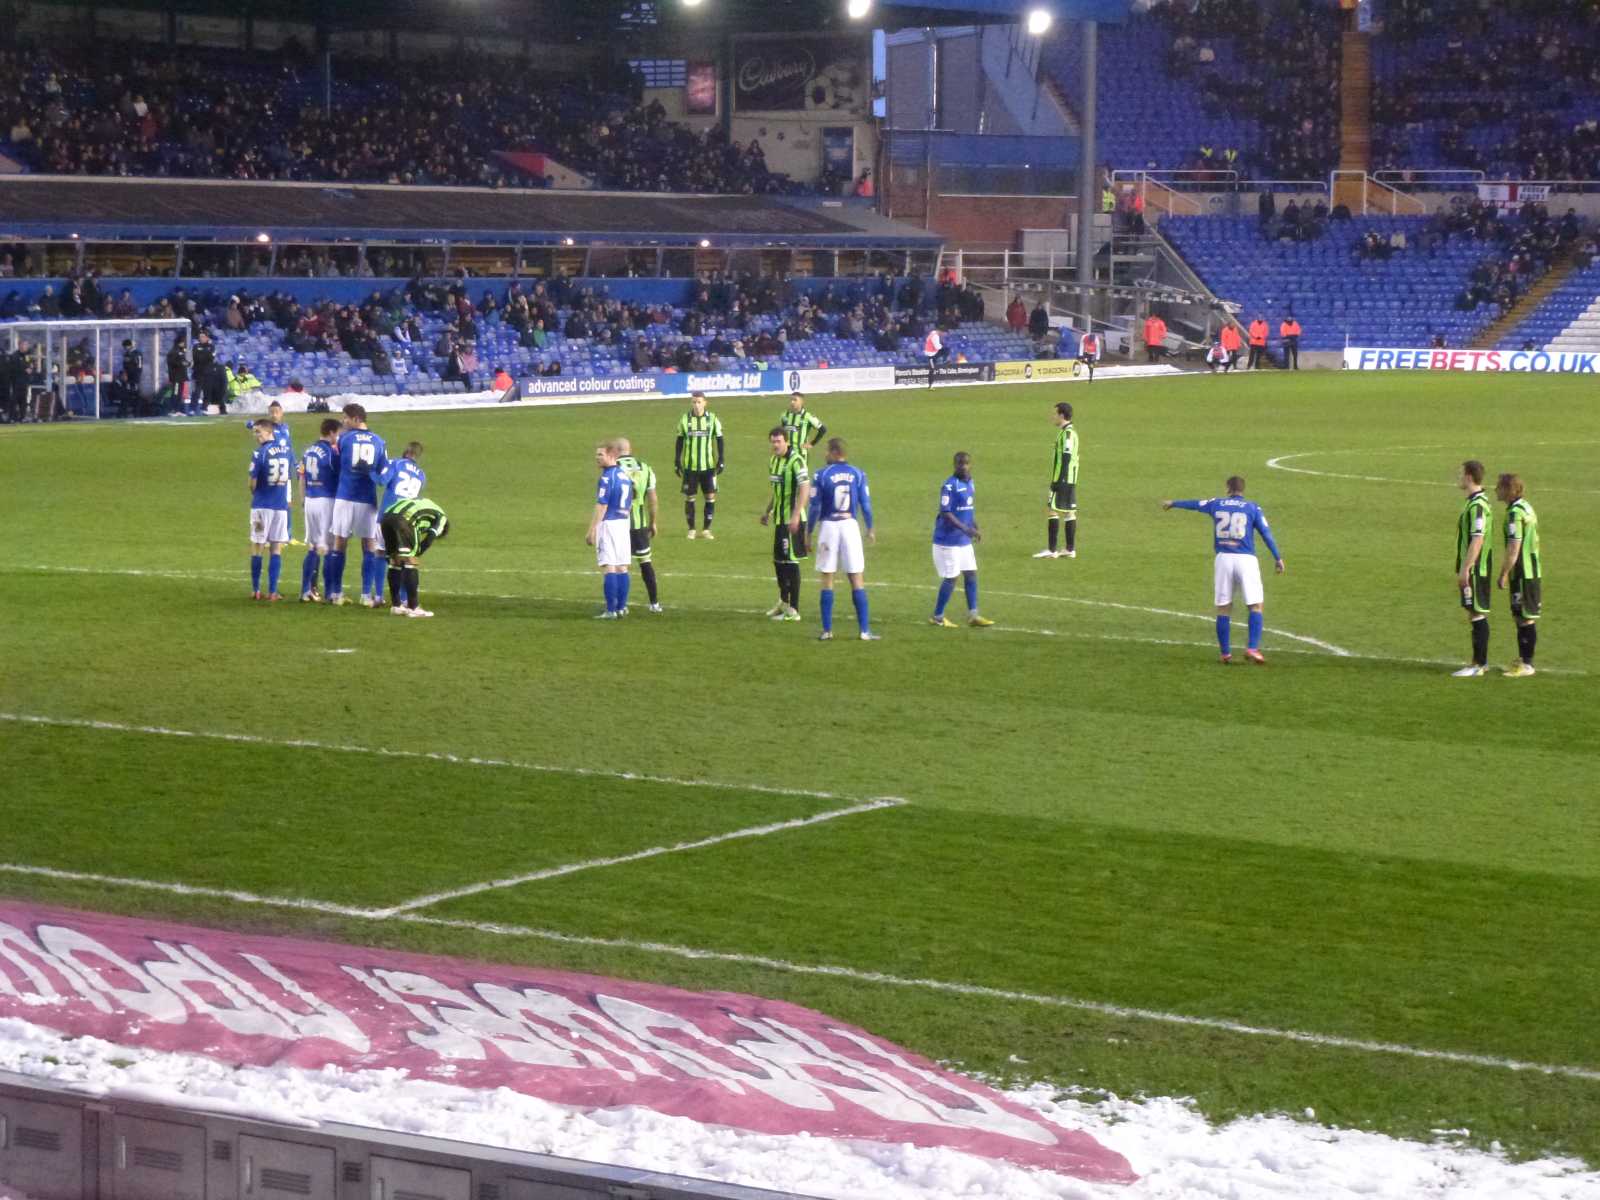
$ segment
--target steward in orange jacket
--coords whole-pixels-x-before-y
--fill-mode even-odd
[[[1299,342],[1302,332],[1300,325],[1291,313],[1281,322],[1279,333],[1283,341],[1286,368],[1298,370],[1298,360]]]
[[[1252,370],[1258,368],[1265,355],[1269,333],[1269,327],[1263,316],[1257,315],[1251,322],[1248,332],[1248,340],[1250,349],[1247,367]]]

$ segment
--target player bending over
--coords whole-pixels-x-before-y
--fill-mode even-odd
[[[849,579],[861,640],[879,640],[879,635],[870,632],[867,595],[864,584],[864,555],[861,530],[856,518],[866,527],[866,540],[876,542],[866,473],[847,462],[847,446],[843,439],[835,437],[827,442],[827,464],[815,476],[808,516],[808,530],[815,538],[818,571],[821,577],[820,606],[822,630],[818,640],[831,641],[835,572],[842,568]]]
[[[327,417],[320,424],[320,438],[307,448],[299,469],[303,483],[306,554],[302,566],[301,602],[314,602],[320,598],[316,589],[318,569],[322,556],[327,555],[332,544],[330,532],[338,480],[337,438],[341,429],[341,421]]]
[[[978,610],[978,586],[974,544],[982,539],[975,518],[975,493],[971,471],[972,457],[966,452],[957,452],[953,462],[954,473],[941,486],[939,511],[936,517],[932,539],[932,558],[941,582],[931,624],[945,629],[957,626],[943,614],[953,594],[956,577],[963,578],[969,626],[980,627],[992,626],[994,622],[981,616]]]
[[[634,457],[629,439],[624,437],[616,440],[619,457],[617,465],[633,482],[632,504],[630,510],[630,536],[632,560],[638,567],[647,589],[650,613],[660,614],[664,611],[659,601],[657,578],[652,559],[652,540],[657,531],[658,503],[655,472],[648,464]]]
[[[1497,497],[1507,506],[1504,533],[1505,556],[1497,584],[1502,589],[1510,589],[1510,607],[1516,626],[1519,660],[1503,672],[1509,677],[1524,677],[1536,674],[1533,663],[1537,639],[1537,620],[1541,611],[1542,566],[1540,555],[1537,516],[1524,494],[1524,484],[1516,474],[1501,474],[1497,482]]]
[[[1227,497],[1202,500],[1164,500],[1163,510],[1176,508],[1204,512],[1214,520],[1216,632],[1223,664],[1230,663],[1231,609],[1236,586],[1249,610],[1247,659],[1260,665],[1266,663],[1259,646],[1263,628],[1264,591],[1253,539],[1258,531],[1274,559],[1276,573],[1283,574],[1287,569],[1260,506],[1244,497],[1245,479],[1235,475],[1226,481]]]
[[[1492,549],[1489,540],[1492,523],[1492,506],[1482,486],[1485,473],[1485,466],[1479,460],[1467,460],[1461,464],[1458,486],[1466,495],[1458,520],[1458,539],[1456,561],[1456,580],[1460,602],[1469,622],[1472,652],[1472,662],[1453,672],[1454,677],[1476,677],[1486,674],[1490,631],[1488,619],[1491,605]]]
[[[615,620],[626,615],[630,583],[629,566],[631,551],[630,525],[633,496],[633,480],[617,465],[620,455],[618,442],[612,441],[596,446],[595,459],[600,475],[593,511],[585,541],[596,550],[597,561],[603,576],[603,589],[606,608],[596,619]]]
[[[283,546],[289,539],[289,496],[293,467],[292,455],[274,437],[272,421],[264,418],[255,422],[254,429],[257,445],[249,465],[251,578],[253,600],[262,600],[261,580],[263,550],[270,547],[267,600],[280,601],[279,586]]]
[[[387,577],[393,603],[391,614],[413,618],[430,618],[435,614],[419,606],[419,559],[435,541],[446,537],[450,528],[446,515],[436,504],[426,498],[402,498],[387,506],[379,524],[388,564]]]
[[[399,459],[391,460],[378,482],[384,490],[380,507],[380,512],[386,512],[401,499],[415,499],[421,495],[426,484],[427,476],[418,461],[424,448],[421,442],[413,441],[408,443]],[[381,552],[373,567],[374,573],[381,581],[385,568]],[[381,584],[378,589],[381,598]]]

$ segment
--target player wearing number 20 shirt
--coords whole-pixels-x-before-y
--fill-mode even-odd
[[[1214,588],[1217,611],[1216,630],[1223,663],[1231,662],[1230,645],[1231,607],[1235,589],[1240,591],[1249,610],[1247,658],[1256,663],[1265,663],[1260,647],[1263,624],[1264,591],[1254,543],[1255,534],[1259,531],[1281,575],[1286,568],[1261,507],[1243,496],[1245,480],[1236,475],[1227,481],[1227,495],[1221,499],[1165,501],[1163,507],[1203,512],[1214,520]]]

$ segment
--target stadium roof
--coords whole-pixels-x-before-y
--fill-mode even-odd
[[[278,183],[107,179],[18,176],[0,190],[0,238],[249,241],[263,233],[276,242],[345,240],[555,245],[567,237],[580,244],[692,246],[707,238],[717,247],[855,247],[923,249],[940,244],[939,236],[836,203],[830,206],[757,196],[711,196]]]

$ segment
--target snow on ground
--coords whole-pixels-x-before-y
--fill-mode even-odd
[[[121,1047],[92,1039],[66,1040],[54,1032],[21,1020],[0,1020],[0,1068],[94,1092],[299,1124],[326,1120],[592,1160],[843,1200],[920,1200],[949,1197],[976,1200],[1569,1200],[1600,1200],[1600,1175],[1569,1159],[1512,1164],[1496,1154],[1329,1128],[1280,1116],[1258,1116],[1215,1128],[1181,1099],[1074,1099],[1041,1084],[1012,1097],[1065,1127],[1085,1130],[1129,1159],[1143,1179],[1133,1186],[1092,1185],[944,1149],[738,1132],[635,1108],[584,1113],[503,1089],[476,1091],[391,1071],[352,1072],[287,1068],[237,1068],[210,1059]]]

